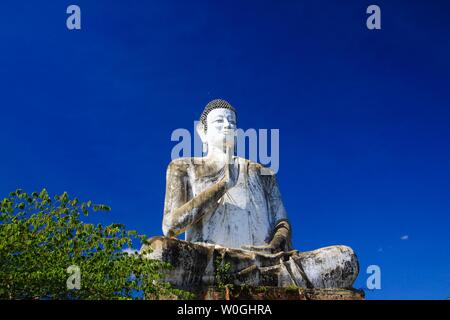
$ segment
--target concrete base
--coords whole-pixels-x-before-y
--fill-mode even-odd
[[[234,286],[230,288],[220,289],[216,287],[208,287],[204,290],[198,293],[197,298],[200,300],[364,300],[365,296],[364,291],[353,289],[308,289],[291,287],[293,288],[267,287],[248,287]]]

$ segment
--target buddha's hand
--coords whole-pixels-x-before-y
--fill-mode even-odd
[[[258,246],[246,245],[248,246],[242,246],[243,249],[259,252],[266,253],[272,253],[272,254],[280,252],[285,251],[288,232],[285,228],[281,227],[279,227],[275,234],[270,242],[264,245]]]
[[[283,251],[281,248],[278,248],[273,245],[269,243],[269,244],[257,246],[250,245],[246,245],[242,246],[242,249],[261,253],[272,254],[277,253]]]
[[[225,171],[224,182],[225,180],[227,190],[233,188],[236,184],[238,180],[239,176],[240,166],[238,158],[234,156],[232,150],[229,149],[231,148],[227,148],[226,157],[227,161],[225,164]]]

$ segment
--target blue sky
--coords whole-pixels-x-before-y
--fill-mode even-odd
[[[174,143],[169,138],[175,128],[192,128],[206,103],[213,98],[225,98],[237,108],[239,128],[278,128],[280,132],[280,167],[278,178],[283,198],[294,229],[294,246],[303,251],[340,243],[353,247],[361,261],[361,273],[354,287],[364,287],[367,279],[366,268],[374,264],[382,267],[381,290],[367,291],[368,299],[445,299],[450,296],[450,146],[450,4],[446,1],[318,1],[85,1],[8,1],[0,5],[0,109],[0,136],[2,140],[0,194],[4,196],[19,187],[29,191],[47,188],[50,193],[68,192],[73,196],[111,205],[113,211],[96,219],[104,223],[119,222],[148,235],[160,235],[165,185],[165,172]],[[379,4],[382,14],[382,30],[370,31],[365,27],[366,9],[369,4]],[[70,32],[66,27],[66,7],[78,3],[82,12],[82,30]]]

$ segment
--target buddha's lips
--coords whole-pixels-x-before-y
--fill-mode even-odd
[[[222,134],[228,136],[234,136],[235,134],[235,132],[231,130],[226,130],[222,131]]]

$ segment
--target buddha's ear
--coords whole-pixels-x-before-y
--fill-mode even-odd
[[[198,121],[196,125],[196,130],[202,141],[203,142],[207,141],[206,140],[206,132],[205,132],[203,123],[200,121]]]

